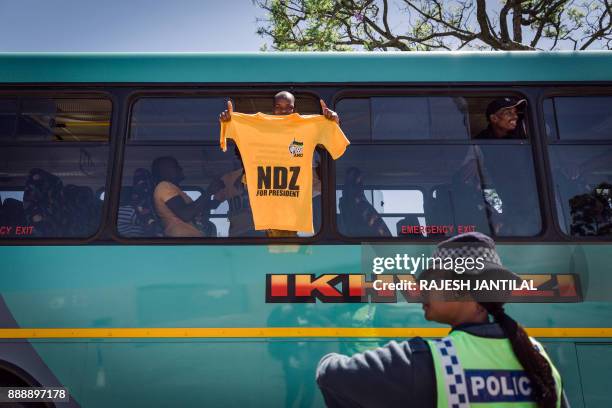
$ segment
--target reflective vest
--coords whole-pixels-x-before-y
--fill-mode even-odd
[[[499,407],[536,407],[532,394],[530,381],[514,353],[509,339],[486,338],[473,335],[458,329],[445,338],[438,340],[428,340],[434,364],[436,380],[438,408]],[[557,400],[557,408],[561,405],[561,379],[557,370],[540,344],[531,338],[535,348],[547,359],[551,367],[556,386]]]

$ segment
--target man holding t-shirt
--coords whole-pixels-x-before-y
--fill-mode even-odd
[[[275,95],[274,102],[273,115],[286,116],[296,113],[295,108],[295,97],[290,93],[286,91],[282,91]],[[266,232],[268,236],[275,237],[294,237],[298,235],[293,231],[275,230],[268,229]],[[327,107],[322,99],[321,102],[322,111],[325,118],[332,120],[338,123],[339,119],[337,114],[328,108]],[[233,108],[232,104],[228,100],[228,109],[219,115],[219,120],[222,122],[228,123],[231,119]],[[318,168],[315,168],[315,171],[313,185],[313,197],[320,193],[320,184],[318,172]],[[236,153],[241,162],[243,162],[239,152]],[[295,146],[296,150],[302,146]]]

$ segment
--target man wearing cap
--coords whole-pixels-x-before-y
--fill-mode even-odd
[[[523,173],[520,162],[515,163],[510,160],[504,164],[503,168],[487,161],[480,146],[476,145],[469,148],[455,179],[458,207],[462,202],[466,205],[460,212],[467,221],[478,227],[480,231],[502,234],[511,232],[520,220],[517,211],[526,208],[521,194],[516,194],[520,189],[520,185],[513,183],[507,176],[514,177]],[[517,139],[522,137],[518,131],[519,118],[526,103],[525,99],[519,99],[512,97],[506,97],[493,100],[486,108],[486,117],[489,125],[474,138],[479,139]],[[482,197],[479,201],[476,197]]]
[[[487,107],[486,112],[486,117],[489,124],[485,129],[476,136],[476,139],[491,139],[514,138],[523,138],[517,134],[517,130],[519,119],[519,115],[526,104],[526,100],[508,97],[503,98],[492,101]]]
[[[562,389],[561,378],[541,345],[527,335],[522,327],[504,311],[503,304],[510,292],[481,293],[468,291],[445,292],[431,291],[424,295],[423,308],[426,319],[451,326],[451,333],[441,340],[425,340],[419,337],[400,342],[392,341],[385,346],[349,357],[334,353],[323,356],[317,368],[316,379],[328,407],[446,407],[467,408],[474,404],[479,406],[532,407],[536,406],[549,408],[569,406]],[[492,239],[480,233],[466,233],[454,237],[439,244],[432,257],[445,258],[480,258],[484,267],[460,274],[452,270],[429,269],[422,273],[418,280],[458,279],[472,281],[497,279],[520,280],[518,276],[503,267]]]

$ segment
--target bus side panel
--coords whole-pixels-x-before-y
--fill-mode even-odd
[[[610,367],[612,367],[612,344],[579,344],[577,347],[583,394],[586,408],[605,407],[610,407],[612,404]]]
[[[32,340],[37,352],[62,383],[74,390],[84,406],[106,405],[114,395],[126,399],[148,384],[156,384],[150,391],[154,398],[135,396],[133,401],[160,402],[167,406],[180,391],[185,394],[184,404],[228,400],[230,405],[248,405],[252,396],[272,406],[290,404],[287,395],[321,404],[314,379],[314,368],[324,353],[336,351],[348,354],[389,341],[371,342],[339,341],[333,338],[285,338],[300,328],[438,328],[442,326],[425,320],[420,304],[402,302],[381,304],[359,303],[266,303],[266,274],[370,273],[361,267],[361,247],[356,245],[296,246],[294,252],[278,253],[279,246],[258,245],[248,246],[98,246],[87,246],[21,247],[0,247],[0,255],[5,267],[0,277],[2,295],[19,328],[45,328],[106,329],[135,328],[143,331],[170,328],[281,328],[285,334],[272,339],[264,338],[193,338],[179,334],[170,338],[80,339]],[[612,301],[561,304],[508,304],[508,313],[527,327],[551,328],[562,327],[607,327],[612,310]],[[580,273],[585,263],[574,262],[574,252],[563,245],[499,246],[500,255],[514,269],[529,273]],[[589,364],[612,364],[605,356],[596,361],[586,360],[579,373],[568,349],[562,348],[551,354],[563,373],[570,399],[579,403],[581,396],[578,375],[589,372]],[[402,251],[414,255],[431,252],[431,245],[402,246]],[[593,256],[605,255],[606,251],[589,252],[585,246],[584,256],[589,266],[603,264]],[[591,282],[598,282],[597,276],[607,270],[590,267]],[[205,397],[198,396],[197,390],[205,390]],[[182,384],[191,384],[191,392]],[[519,270],[518,257],[524,267]],[[85,357],[82,344],[87,343]]]

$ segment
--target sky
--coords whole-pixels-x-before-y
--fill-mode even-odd
[[[257,26],[256,18],[265,16],[250,0],[24,0],[0,0],[0,52],[176,52],[227,51],[257,51],[267,41],[256,34]]]
[[[257,35],[257,18],[265,18],[265,13],[250,0],[0,0],[0,52],[212,52],[225,51],[238,52],[259,51],[264,44],[270,45],[268,40]],[[410,20],[401,1],[395,0],[389,10],[392,32],[401,32]],[[491,1],[486,4],[492,16],[498,14],[501,2]],[[540,42],[539,46],[545,49],[551,45],[550,40]],[[562,48],[570,48],[570,44],[562,44]]]

